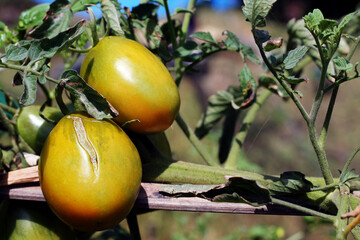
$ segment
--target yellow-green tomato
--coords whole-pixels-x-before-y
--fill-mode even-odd
[[[75,232],[58,218],[54,215],[45,202],[20,201],[12,200],[3,200],[0,205],[0,230],[0,240],[49,240],[47,239],[56,240],[60,240],[64,239],[69,240],[75,240],[76,236]]]
[[[179,110],[180,105],[180,101],[178,89],[175,83],[164,64],[153,54],[142,45],[134,41],[122,37],[110,36],[102,39],[86,56],[82,64],[80,74],[86,82],[106,98],[115,108],[119,112],[119,116],[114,119],[119,125],[132,120],[139,120],[139,122],[133,122],[126,127],[130,130],[139,133],[147,134],[160,132],[168,128],[173,122]]]
[[[122,129],[111,120],[96,120],[83,113],[74,113],[63,117],[50,134],[46,141],[40,156],[39,167],[40,186],[47,202],[56,215],[66,223],[81,231],[94,231],[106,229],[115,225],[125,218],[133,206],[139,190],[142,175],[140,157],[134,145]]]

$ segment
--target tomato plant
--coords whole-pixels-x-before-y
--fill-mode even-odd
[[[86,82],[106,98],[117,110],[120,114],[113,120],[122,125],[128,121],[139,120],[127,125],[128,129],[136,132],[148,134],[166,130],[173,122],[179,110],[180,102],[178,90],[176,85],[167,69],[157,57],[143,46],[135,41],[127,39],[123,37],[110,36],[102,39],[86,56],[82,64],[80,74]]]
[[[131,10],[112,0],[56,0],[52,3],[28,9],[21,14],[17,25],[13,30],[0,22],[0,68],[17,70],[12,81],[12,85],[22,85],[24,91],[17,99],[3,89],[4,98],[0,106],[1,135],[8,141],[1,143],[2,171],[6,172],[27,166],[23,153],[39,151],[36,134],[22,133],[27,127],[21,127],[21,114],[27,111],[26,106],[44,102],[59,109],[65,115],[51,132],[41,152],[39,171],[41,188],[50,207],[62,220],[78,229],[88,231],[109,228],[126,217],[134,203],[141,179],[145,181],[188,185],[173,185],[171,191],[162,193],[169,195],[203,197],[210,201],[243,202],[256,206],[275,203],[334,223],[337,239],[346,239],[350,232],[359,239],[360,200],[355,194],[359,189],[359,175],[349,168],[360,148],[356,148],[349,158],[338,160],[345,163],[339,176],[331,165],[326,142],[338,93],[343,83],[359,78],[358,62],[352,62],[360,41],[359,31],[360,11],[349,13],[339,20],[326,19],[320,9],[315,9],[299,20],[291,20],[286,27],[287,37],[272,38],[266,27],[268,14],[277,0],[246,0],[241,10],[247,21],[253,41],[251,46],[245,45],[234,32],[226,30],[216,37],[207,31],[190,33],[190,21],[195,12],[197,1],[189,0],[188,8],[171,13],[167,1],[143,1]],[[272,95],[295,105],[304,123],[314,155],[314,162],[322,177],[310,177],[298,171],[298,159],[290,159],[293,169],[273,176],[243,170],[247,137],[261,108]],[[220,52],[234,52],[240,55],[238,81],[212,94],[196,125],[190,126],[180,110],[179,88],[187,73],[197,72],[199,64]],[[199,155],[204,164],[189,163],[190,159],[179,161],[172,159],[170,148],[163,133],[174,121]],[[62,58],[64,71],[58,77],[52,71],[55,56]],[[314,96],[302,94],[302,87],[316,86]],[[317,67],[317,81],[310,80],[307,69]],[[74,13],[86,10],[90,20],[74,18]],[[160,6],[165,8],[166,21],[160,21],[157,14]],[[129,219],[130,230],[139,229],[132,213]],[[97,3],[103,15],[97,18],[91,9]],[[76,72],[78,60],[84,58],[80,71]],[[204,145],[203,138],[211,139],[211,147]],[[118,125],[123,126],[132,140],[128,138]],[[325,109],[323,120],[319,113],[321,109]],[[132,232],[133,236],[139,237],[139,232]],[[211,189],[202,193],[200,189]],[[189,99],[181,99],[184,104]]]
[[[60,219],[77,229],[85,231],[91,231],[102,230],[114,226],[127,216],[135,201],[139,190],[141,178],[141,165],[139,155],[134,145],[125,133],[112,120],[96,120],[85,114],[75,113],[66,116],[60,120],[47,139],[41,153],[39,163],[39,170],[40,186],[49,205]]]

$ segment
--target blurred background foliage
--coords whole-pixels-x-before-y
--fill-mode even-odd
[[[143,239],[171,239],[175,240],[212,239],[230,240],[235,239],[290,239],[333,239],[332,228],[315,218],[309,217],[285,216],[243,215],[200,213],[156,211],[138,216]],[[263,106],[254,123],[245,142],[243,159],[241,168],[249,170],[260,171],[269,174],[277,174],[281,172],[297,170],[308,176],[320,176],[320,172],[315,161],[316,157],[309,140],[305,123],[294,104],[285,101],[274,95]],[[182,103],[180,112],[184,118],[193,129],[206,107],[208,97],[220,90],[225,90],[228,85],[237,83],[237,76],[242,67],[241,57],[235,52],[220,52],[198,65],[199,72],[186,75],[180,87]],[[359,81],[352,81],[341,86],[328,135],[327,148],[328,158],[334,173],[341,168],[353,150],[359,145],[360,127],[357,123],[360,116],[360,107]],[[241,1],[220,1],[200,1],[195,14],[192,19],[190,33],[201,31],[210,32],[216,41],[221,39],[223,30],[229,30],[236,34],[242,42],[250,46],[255,46],[250,30],[250,25],[246,22],[240,9]],[[286,40],[286,22],[293,18],[298,18],[315,8],[321,8],[326,18],[338,18],[354,10],[358,1],[351,0],[341,3],[335,0],[321,0],[317,1],[303,0],[278,0],[270,14],[267,29],[274,38],[281,36]],[[169,139],[175,159],[193,162],[202,163],[200,158],[177,125],[175,124],[165,132]],[[20,12],[36,4],[34,0],[0,0],[0,20],[9,25],[15,25]],[[315,83],[320,75],[316,65],[310,65],[302,74],[311,80],[306,84],[300,84],[298,88],[304,95],[302,102],[308,110],[315,94]],[[5,89],[15,97],[19,97],[22,91],[22,86],[12,87],[11,82],[15,71],[0,69],[0,88]],[[105,233],[95,235],[92,239],[127,239],[123,229],[128,229],[125,221],[119,227]],[[215,131],[203,139],[210,152],[216,156],[217,152],[216,146],[220,136],[220,126],[219,131]],[[54,59],[50,75],[55,78],[59,77],[63,67]],[[186,7],[187,1],[170,1],[170,8]],[[264,71],[261,67],[248,63],[252,71],[256,76]],[[140,1],[119,1],[125,6],[136,6]],[[353,165],[357,172],[360,168],[360,162],[358,158]],[[354,56],[354,62],[360,61],[359,50]],[[324,116],[326,109],[321,109],[320,116]],[[183,15],[176,15],[180,20]],[[330,96],[325,96],[327,102]],[[41,98],[37,99],[41,104]]]

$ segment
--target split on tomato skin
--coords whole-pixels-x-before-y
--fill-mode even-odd
[[[112,227],[124,219],[130,211],[136,199],[140,187],[142,172],[141,162],[137,149],[123,130],[111,120],[97,120],[84,113],[73,113],[62,118],[50,134],[46,141],[40,156],[39,165],[39,173],[40,185],[45,198],[50,207],[59,218],[76,229],[83,231],[97,231]]]
[[[180,104],[180,100],[178,88],[164,64],[152,53],[143,46],[135,41],[122,37],[114,36],[110,36],[102,39],[86,56],[82,64],[80,72],[81,77],[92,87],[105,97],[114,107],[120,114],[113,120],[121,126],[128,121],[139,120],[128,125],[126,128],[134,132],[145,134],[157,133],[166,130],[173,122],[179,112]]]

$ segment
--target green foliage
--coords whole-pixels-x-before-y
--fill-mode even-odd
[[[239,53],[242,60],[237,84],[220,91],[209,97],[207,107],[200,119],[194,132],[182,121],[178,120],[179,125],[203,158],[208,163],[218,163],[233,169],[247,167],[254,168],[254,164],[248,161],[242,148],[248,130],[261,106],[272,93],[293,102],[300,112],[306,123],[310,139],[326,184],[319,186],[313,184],[300,172],[286,172],[277,177],[262,176],[267,179],[246,178],[241,176],[231,177],[225,185],[192,185],[170,186],[170,189],[161,189],[166,195],[203,197],[212,201],[235,202],[244,202],[255,206],[259,206],[280,200],[275,196],[285,196],[291,200],[276,203],[294,207],[293,201],[300,197],[304,198],[315,191],[324,192],[326,196],[324,206],[322,199],[308,200],[316,206],[315,210],[300,206],[296,208],[338,223],[342,221],[339,217],[344,212],[343,200],[349,193],[343,190],[359,179],[359,175],[347,169],[352,159],[349,160],[339,179],[334,179],[327,162],[325,142],[338,88],[343,83],[359,77],[358,64],[350,61],[359,41],[359,11],[348,14],[340,20],[326,19],[319,9],[314,10],[299,20],[290,20],[287,26],[288,38],[273,39],[267,30],[259,29],[266,26],[266,17],[277,0],[245,0],[242,12],[251,25],[251,30],[260,54],[262,62],[251,46],[246,45],[231,31],[225,30],[220,41],[206,31],[192,33],[188,36],[188,24],[170,16],[181,13],[185,15],[184,19],[195,14],[195,5],[191,0],[189,9],[178,9],[168,15],[167,22],[159,21],[157,14],[160,5],[167,7],[167,1],[143,1],[132,9],[124,8],[115,0],[87,0],[77,1],[57,0],[50,4],[41,4],[24,11],[20,14],[17,25],[12,31],[0,21],[0,46],[1,54],[0,67],[17,70],[13,80],[13,85],[23,85],[24,90],[18,102],[22,105],[32,105],[37,99],[38,89],[42,89],[47,104],[56,103],[64,113],[69,111],[62,96],[65,89],[69,99],[76,108],[84,109],[96,119],[114,118],[117,114],[109,102],[86,83],[72,67],[83,53],[94,47],[100,38],[109,35],[117,35],[127,37],[144,44],[164,62],[174,66],[175,81],[179,86],[186,73],[197,71],[196,66],[213,54],[226,51]],[[0,121],[12,140],[11,146],[0,152],[4,166],[10,170],[13,159],[28,150],[18,136],[12,126],[14,113],[5,115],[6,108],[18,107],[10,96],[6,95],[4,106],[0,105]],[[305,66],[313,61],[320,69],[320,75],[315,96],[309,113],[300,100],[303,96],[299,90],[295,90],[298,85],[310,80],[303,74]],[[239,231],[223,239],[236,239],[242,234],[249,239],[280,239],[281,228],[258,226],[246,231]],[[213,131],[218,131],[218,159],[212,161],[199,139],[204,138]],[[101,19],[95,19],[95,15],[89,10],[90,20],[87,24],[82,20],[73,25],[74,14],[100,2]],[[50,77],[51,61],[56,56],[62,56],[64,68],[60,80]],[[327,111],[323,125],[319,125],[318,113],[323,104],[323,99],[330,90],[332,95],[327,107]],[[113,237],[129,238],[119,227],[101,234],[100,238]],[[194,238],[205,235],[207,218],[199,218],[196,222],[197,233]],[[257,64],[263,63],[265,73],[253,74],[248,61]],[[339,212],[336,217],[319,210],[330,204]],[[340,49],[340,40],[354,47],[346,51]],[[182,235],[173,234],[173,239],[185,239]],[[327,78],[333,81],[326,84]]]
[[[16,30],[25,30],[31,27],[40,25],[41,24],[46,13],[49,9],[50,5],[48,4],[39,4],[29,9],[24,11],[20,14],[18,22],[18,27],[17,25]]]
[[[69,93],[78,99],[83,105],[87,111],[90,115],[97,119],[111,118],[116,117],[118,113],[105,98],[98,93],[92,88],[88,85],[86,83],[79,75],[76,71],[72,70],[66,70],[61,76],[62,81],[58,85],[59,88],[64,88],[69,91]]]
[[[307,53],[308,49],[306,46],[300,46],[302,47],[298,47],[295,49],[290,51],[284,60],[284,65],[285,69],[290,69],[294,68],[299,61],[303,58],[306,53]]]
[[[245,0],[244,2],[244,6],[242,10],[248,21],[250,21],[253,27],[253,28],[258,27],[265,27],[266,23],[265,19],[276,0]]]

